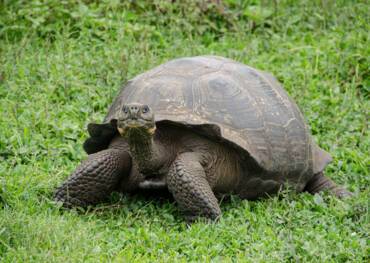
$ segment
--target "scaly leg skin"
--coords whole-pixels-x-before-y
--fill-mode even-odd
[[[221,214],[221,211],[216,198],[209,184],[206,179],[206,175],[202,166],[199,161],[197,153],[183,153],[177,157],[175,161],[172,164],[167,179],[168,186],[169,190],[173,195],[180,208],[185,213],[185,219],[190,223],[194,221],[200,216],[215,220],[219,218]]]
[[[54,195],[55,201],[63,203],[63,206],[69,208],[78,206],[81,207],[85,207],[89,205],[94,205],[102,201],[110,195],[112,191],[119,187],[119,181],[126,176],[128,177],[131,169],[131,156],[125,151],[114,149],[107,149],[88,156],[88,159],[82,162],[67,180],[61,186],[57,188]]]
[[[342,187],[336,184],[330,179],[323,174],[323,172],[320,172],[315,175],[307,184],[304,190],[312,194],[318,193],[322,191],[328,191],[333,194],[337,197],[340,198],[344,198],[353,196],[353,194]]]

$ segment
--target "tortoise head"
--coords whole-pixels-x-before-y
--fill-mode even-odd
[[[122,136],[126,136],[133,132],[138,133],[144,135],[153,135],[155,130],[155,126],[154,113],[151,108],[147,105],[138,103],[132,103],[128,104],[123,104],[118,115],[117,122],[117,127],[119,132]]]

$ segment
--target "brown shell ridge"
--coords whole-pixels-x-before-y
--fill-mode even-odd
[[[262,106],[260,102],[257,101],[255,97],[251,95],[248,89],[244,91],[249,94],[249,97],[253,99],[257,106],[256,109],[259,113],[261,120],[262,118],[263,126],[258,131],[262,132],[267,140],[271,142],[271,138],[267,131],[267,127],[276,125],[275,123],[269,122],[266,119],[263,112],[261,110]],[[259,157],[257,153],[252,154],[254,155],[257,154],[257,158],[261,166],[263,166],[266,170],[271,171],[275,170],[277,163],[275,163],[274,158],[273,150],[268,142],[266,145],[267,149],[266,150],[269,156],[267,159],[272,161],[272,163],[264,161]],[[265,78],[261,72],[255,69],[245,65],[238,63],[244,66],[256,74],[255,76],[259,79],[260,83],[269,87],[273,91],[275,96],[280,98],[281,102],[284,99],[276,91],[271,83]],[[263,148],[257,147],[257,152]],[[252,153],[256,151],[253,149],[249,149]],[[248,128],[247,131],[252,131],[252,129]],[[285,108],[289,107],[284,103]],[[287,135],[285,131],[285,140]],[[231,62],[228,63],[232,64]],[[243,81],[243,79],[240,80]],[[251,145],[251,143],[248,144]]]
[[[298,116],[294,110],[295,105],[293,102],[289,101],[289,97],[285,98],[276,90],[276,86],[280,84],[276,81],[273,83],[268,79],[264,73],[250,67],[246,66],[249,69],[255,73],[260,81],[261,81],[261,85],[265,85],[269,86],[271,90],[274,94],[273,96],[277,97],[284,106],[285,110],[289,110],[291,118],[288,119],[282,126],[285,130],[284,140],[289,146],[283,149],[287,151],[286,156],[292,156],[291,147],[292,149],[292,141],[286,136],[288,135],[287,130],[292,121],[296,121],[299,125],[299,123],[303,124],[303,130],[306,135],[306,143],[307,147],[305,148],[306,152],[305,154],[309,159],[312,155],[310,153],[309,136],[307,133],[307,128],[304,123],[298,111]],[[264,164],[268,170],[279,170],[284,171],[285,166],[281,166],[280,160],[275,160],[276,155],[270,153],[270,158],[267,159],[272,161],[271,165]],[[270,127],[276,125],[275,123],[266,121],[263,113],[261,117],[262,117],[264,125],[264,133],[266,138],[270,141],[272,141],[267,131],[266,127]],[[308,166],[306,162],[304,165],[305,169],[298,169],[300,172],[297,179],[297,187],[303,187],[300,183],[302,181],[302,177],[306,174]],[[269,147],[268,152],[272,153],[273,150]],[[266,145],[270,146],[270,144]]]
[[[286,102],[286,99],[283,98],[280,93],[278,93],[274,87],[276,84],[279,85],[277,81],[275,85],[267,78],[266,77],[265,73],[255,69],[251,67],[246,65],[246,67],[253,71],[262,79],[269,84],[269,85],[274,92],[275,96],[279,97],[280,99],[288,110],[291,112],[292,116],[296,116],[295,115],[291,108]]]
[[[267,77],[266,79],[266,73],[258,72],[259,71],[252,68],[252,70],[253,70],[270,85],[276,96],[278,96],[285,106],[291,113],[294,117],[288,120],[288,121],[284,126],[285,130],[288,127],[291,122],[295,120],[299,120],[303,127],[302,127],[305,133],[307,147],[306,148],[306,156],[308,157],[308,161],[310,161],[312,157],[311,141],[310,136],[308,133],[307,127],[305,124],[303,117],[300,112],[297,108],[296,104],[292,101],[288,104],[286,99],[282,97],[280,93],[278,93],[274,87],[278,85],[280,86],[280,85],[277,80],[276,82],[275,80],[273,84]],[[302,178],[307,171],[309,164],[308,166],[306,162],[306,168],[303,170],[301,172],[298,179],[298,182],[303,182]],[[287,137],[285,141],[291,146],[286,148],[288,150],[292,148],[291,141]],[[271,74],[270,77],[271,78],[275,79]],[[289,96],[287,96],[288,102],[289,100]],[[285,137],[288,136],[286,132]],[[293,110],[295,109],[296,111]]]
[[[256,159],[259,164],[267,170],[271,170],[270,166],[271,164],[264,161],[260,156],[258,152],[259,152],[260,148],[259,149],[257,145],[257,152],[252,146],[253,144],[248,137],[248,136],[244,139],[246,139],[247,143],[248,146],[246,148],[249,153],[250,154]],[[258,112],[261,119],[262,117],[263,125],[261,128],[255,129],[251,129],[249,128],[245,130],[250,131],[255,130],[263,133],[265,138],[269,137],[266,132],[266,121],[264,117],[264,115],[260,108],[260,104],[256,99],[250,92],[247,88],[246,90],[244,90],[248,95],[249,98],[254,101],[255,104],[259,106],[255,107],[255,108]],[[267,151],[269,155],[268,159],[271,160],[273,159],[271,148],[269,144],[267,144]],[[240,79],[241,83],[245,81],[238,75],[235,76]],[[234,63],[228,62],[224,64],[232,64]]]
[[[196,120],[200,120],[205,123],[210,121],[202,117],[202,115],[195,109],[201,104],[196,101],[202,102],[202,96],[199,90],[199,85],[197,88],[194,84],[195,78],[193,78],[191,82],[191,86],[193,93],[193,114],[186,115],[191,119]],[[238,143],[242,145],[245,151],[248,155],[253,157],[261,166],[265,168],[266,164],[259,157],[252,148],[250,143],[244,139],[237,139]],[[233,127],[231,127],[227,124],[223,123],[213,123],[220,128],[221,132],[221,137],[225,138],[229,142],[233,143],[231,138],[227,135],[234,131]],[[226,64],[233,64],[231,60],[227,60],[221,57],[213,56],[205,56],[210,58],[219,60],[221,62],[217,69],[206,73],[208,74],[215,73],[221,71]],[[265,132],[264,126],[259,131]],[[260,113],[261,116],[263,116],[262,112],[258,109],[257,109]],[[248,96],[254,100],[253,96],[250,95]],[[242,83],[243,81],[241,78],[240,80]],[[246,93],[250,91],[245,90]],[[235,141],[236,139],[234,136],[233,138]],[[177,115],[176,118],[180,118]],[[163,116],[161,119],[165,119]],[[224,130],[228,130],[227,132]],[[270,158],[272,157],[270,154]],[[271,153],[271,151],[268,152]],[[235,133],[236,136],[236,132]]]

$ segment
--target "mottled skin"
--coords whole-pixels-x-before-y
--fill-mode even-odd
[[[254,194],[252,189],[246,193],[245,189],[251,189],[251,185],[246,185],[251,172],[255,174],[259,170],[244,160],[235,148],[200,135],[189,129],[168,124],[156,125],[154,119],[154,113],[147,105],[132,103],[123,106],[117,117],[117,128],[119,132],[112,140],[108,148],[91,155],[82,163],[65,183],[57,189],[55,196],[56,200],[63,202],[65,207],[94,205],[102,201],[114,191],[129,192],[141,188],[168,188],[189,222],[201,216],[216,220],[221,214],[216,195],[219,194],[235,194],[248,199],[259,196],[260,187],[257,183]],[[339,197],[348,196],[349,192],[338,186],[320,172],[314,175],[307,184],[305,190],[311,193],[328,190]],[[263,188],[266,194],[275,193],[283,186],[267,180]]]

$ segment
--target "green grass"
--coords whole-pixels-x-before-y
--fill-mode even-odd
[[[225,9],[209,4],[200,5],[192,1],[173,5],[166,1],[125,1],[124,5],[116,1],[49,1],[0,1],[0,262],[97,262],[102,261],[131,262],[175,261],[258,262],[369,262],[370,247],[369,234],[369,148],[370,140],[368,132],[370,77],[369,5],[367,1],[252,1],[224,0]],[[142,72],[173,58],[202,54],[214,54],[228,57],[274,74],[297,102],[304,114],[318,143],[333,155],[334,161],[327,169],[327,175],[356,194],[353,199],[342,201],[325,194],[313,196],[306,194],[283,193],[281,198],[272,198],[254,202],[233,198],[220,204],[224,217],[216,224],[201,222],[186,226],[175,204],[166,200],[159,201],[141,197],[112,197],[112,202],[86,212],[60,211],[52,201],[52,192],[86,156],[81,145],[87,136],[86,123],[102,120],[112,99],[125,81]]]

